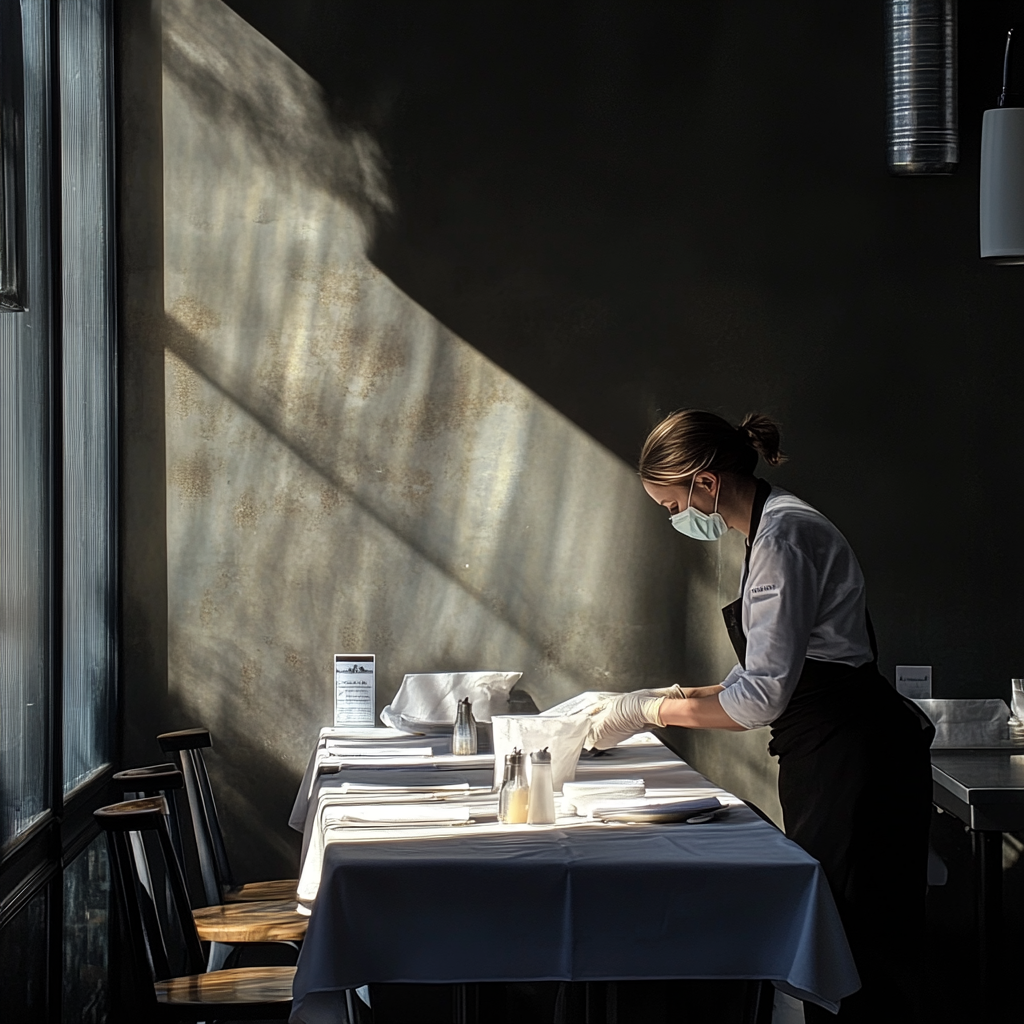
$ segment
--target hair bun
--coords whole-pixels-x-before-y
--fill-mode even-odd
[[[757,452],[769,466],[778,466],[787,459],[780,446],[781,440],[778,425],[768,417],[759,413],[748,413],[742,420],[737,429],[747,444]]]

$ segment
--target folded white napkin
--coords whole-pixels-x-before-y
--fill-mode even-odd
[[[587,816],[591,808],[598,804],[605,806],[611,801],[622,799],[636,800],[645,796],[645,784],[643,779],[617,779],[598,781],[566,781],[563,786],[562,814]]]
[[[323,810],[322,828],[326,829],[341,824],[370,824],[374,825],[399,824],[465,824],[471,819],[468,806],[437,802],[423,802],[411,804],[396,803],[380,804],[330,805]]]
[[[344,794],[384,795],[399,794],[447,794],[468,793],[471,788],[468,782],[456,783],[445,785],[421,785],[409,786],[379,785],[371,783],[345,782],[340,788],[340,792]]]

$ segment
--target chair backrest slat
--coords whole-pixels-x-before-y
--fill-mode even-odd
[[[176,758],[184,781],[196,844],[205,897],[211,905],[223,903],[225,892],[234,887],[235,881],[231,870],[211,784],[202,748],[212,746],[212,739],[208,730],[199,727],[160,734],[157,738],[163,750]]]
[[[186,749],[180,751],[180,761],[195,839],[204,893],[208,905],[217,905],[223,903],[223,893],[222,884],[218,874],[210,823],[202,796],[196,766],[195,751]]]
[[[139,832],[128,833],[130,854],[134,863],[135,899],[140,910],[142,925],[146,943],[146,949],[153,981],[165,980],[173,975],[167,948],[167,937],[161,921],[157,900],[143,835]]]
[[[181,926],[185,957],[185,973],[199,973],[205,970],[205,963],[188,896],[185,882],[180,865],[175,854],[168,830],[165,826],[157,832],[158,840],[162,851],[163,861],[166,866],[168,887],[175,915]]]
[[[204,757],[201,749],[196,749],[189,752],[194,756],[196,773],[208,823],[210,837],[213,849],[213,857],[220,885],[229,888],[234,886],[234,879],[231,871],[226,848]]]
[[[132,769],[115,774],[114,780],[122,783],[126,787],[122,797],[127,801],[163,795],[167,802],[170,813],[167,822],[176,856],[184,871],[185,860],[176,788],[181,789],[181,776],[173,764],[162,764]],[[178,779],[175,789],[170,787],[171,768]]]
[[[130,839],[127,833],[107,832],[107,840],[116,893],[126,927],[130,956],[134,962],[133,978],[142,984],[135,984],[136,996],[145,1006],[155,1010],[156,1000],[152,982],[155,976],[155,972],[143,922],[141,906],[137,896],[137,890]]]
[[[152,999],[152,983],[183,974],[202,973],[206,968],[185,885],[166,822],[166,801],[162,800],[127,802],[100,809],[96,815],[107,834],[113,868],[138,969],[148,974],[150,995]]]

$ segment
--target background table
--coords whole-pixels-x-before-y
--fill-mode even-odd
[[[959,818],[970,830],[975,876],[976,930],[980,989],[990,1008],[998,1007],[1000,1000],[998,990],[1003,982],[1000,958],[1002,943],[1002,832],[1024,830],[1024,747],[980,749],[932,749],[933,800],[936,805]]]
[[[659,744],[616,748],[611,757],[581,762],[577,779],[642,777],[648,785],[697,795],[718,794],[731,805],[723,819],[704,825],[608,825],[563,818],[553,826],[503,826],[474,810],[475,825],[417,829],[334,828],[326,838],[319,889],[297,968],[293,1022],[337,1021],[346,990],[369,983],[458,983],[508,981],[698,978],[769,979],[786,992],[832,1008],[860,985],[825,878],[818,863],[733,797],[716,788]]]

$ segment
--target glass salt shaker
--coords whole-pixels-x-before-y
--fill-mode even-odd
[[[459,701],[456,720],[453,733],[452,748],[452,753],[456,755],[473,755],[477,753],[477,729],[469,697]]]
[[[506,757],[508,778],[503,784],[499,797],[499,821],[508,824],[527,824],[530,788],[526,779],[524,758],[521,750],[514,748],[513,752]]]
[[[551,755],[548,748],[531,753],[532,774],[530,782],[528,812],[528,824],[554,824],[555,814],[553,794]]]
[[[498,812],[498,820],[504,823],[507,800],[506,787],[512,776],[513,772],[512,760],[513,756],[511,753],[505,755],[502,781],[498,788],[499,799]]]

